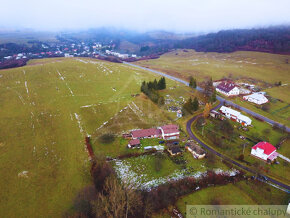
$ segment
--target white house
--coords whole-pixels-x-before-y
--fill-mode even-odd
[[[232,82],[226,81],[222,81],[224,82],[219,83],[216,88],[216,91],[224,95],[229,96],[236,96],[240,94],[239,92],[239,88]]]
[[[250,95],[248,95],[243,97],[243,99],[248,101],[259,105],[264,104],[268,102],[268,99],[261,93],[254,93]]]
[[[169,124],[171,125],[165,125],[157,128],[161,131],[162,138],[166,140],[177,139],[179,138],[179,130],[177,125]]]
[[[264,161],[271,162],[277,158],[278,154],[276,151],[276,148],[271,144],[267,142],[259,142],[259,143],[252,147],[251,154],[252,155]]]
[[[239,112],[228,107],[222,106],[220,109],[220,110],[224,116],[235,121],[240,123],[245,126],[251,125],[252,120],[248,117],[243,115]]]

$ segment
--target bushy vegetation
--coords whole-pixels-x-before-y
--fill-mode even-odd
[[[198,87],[197,86],[197,82],[196,79],[194,79],[191,75],[190,78],[189,87],[194,88]]]
[[[99,141],[102,143],[107,144],[112,143],[115,139],[115,135],[111,133],[106,133],[104,134],[99,137]]]
[[[158,90],[161,90],[166,89],[166,82],[165,77],[163,77],[157,82],[156,78],[152,83],[152,81],[146,82],[147,81],[143,81],[141,87],[141,91],[146,95],[155,103],[160,104],[158,105],[163,105],[165,100],[164,101],[164,97],[159,95]]]
[[[199,103],[197,97],[194,98],[194,100],[192,100],[191,96],[184,105],[183,104],[182,111],[183,115],[192,114],[199,109]]]
[[[94,188],[87,188],[82,191],[81,194],[78,194],[74,202],[74,207],[72,212],[66,214],[67,216],[80,217],[150,217],[153,213],[172,205],[182,196],[193,192],[198,189],[206,188],[210,185],[224,185],[229,183],[236,182],[243,179],[243,172],[238,173],[237,175],[233,177],[227,174],[217,174],[212,171],[208,171],[198,179],[191,177],[189,177],[161,185],[149,192],[136,190],[118,180],[111,165],[105,161],[104,157],[98,156],[93,160],[91,172],[93,178]],[[89,189],[91,193],[87,194]]]

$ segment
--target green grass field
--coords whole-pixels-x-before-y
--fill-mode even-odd
[[[152,68],[171,74],[176,75],[182,78],[187,78],[191,75],[197,78],[199,82],[207,77],[211,77],[215,80],[230,76],[234,78],[252,78],[270,83],[274,83],[281,80],[284,83],[288,83],[290,79],[289,77],[290,65],[284,61],[290,56],[256,52],[249,52],[241,51],[230,53],[217,53],[211,52],[207,53],[201,52],[196,52],[193,50],[186,50],[189,52],[185,52],[182,50],[176,50],[162,55],[159,59],[145,60],[137,62],[136,63],[143,66]]]
[[[195,77],[200,82],[211,76],[213,80],[221,79],[225,77],[256,84],[263,88],[270,87],[264,84],[265,83],[272,85],[280,80],[284,86],[269,88],[265,90],[273,98],[282,100],[283,102],[276,101],[270,103],[270,111],[266,112],[256,107],[252,104],[242,101],[237,98],[234,99],[235,102],[267,117],[289,126],[290,124],[290,110],[288,106],[290,102],[289,91],[289,85],[290,79],[289,75],[290,69],[290,65],[286,63],[285,59],[289,59],[289,55],[281,55],[256,52],[250,52],[240,51],[227,54],[208,52],[210,53],[196,52],[193,50],[186,50],[189,52],[185,52],[182,50],[176,50],[162,55],[159,59],[145,60],[137,62],[136,63],[142,66],[152,68],[186,80],[191,76]]]
[[[184,215],[186,211],[186,205],[209,205],[213,204],[228,205],[254,205],[258,204],[263,205],[269,205],[273,204],[278,205],[284,205],[288,203],[288,194],[270,186],[262,183],[254,183],[251,181],[242,181],[235,184],[229,184],[224,186],[220,186],[210,187],[193,193],[183,197],[178,200],[176,204],[177,207]]]
[[[0,71],[0,103],[1,107],[0,120],[1,129],[0,134],[0,172],[1,176],[0,183],[1,190],[0,195],[0,217],[32,217],[36,215],[42,217],[60,217],[72,204],[73,199],[77,192],[91,182],[89,172],[89,163],[84,144],[84,135],[89,134],[96,134],[96,129],[136,98],[130,96],[139,92],[142,80],[151,80],[156,76],[124,65],[90,59],[82,59],[83,63],[77,59],[56,59],[31,60],[28,66]],[[28,171],[27,175],[22,176],[23,171]],[[169,85],[175,83],[168,81]]]

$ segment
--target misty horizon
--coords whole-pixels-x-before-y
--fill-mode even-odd
[[[117,30],[125,30],[139,32],[161,31],[181,33],[194,33],[201,34],[223,30],[232,29],[241,29],[262,28],[279,25],[290,25],[290,14],[288,8],[290,8],[290,1],[282,0],[273,1],[271,0],[260,0],[253,2],[248,0],[240,1],[235,1],[223,0],[216,2],[212,0],[208,0],[200,2],[186,0],[176,1],[170,0],[165,2],[161,1],[156,2],[152,0],[138,2],[130,0],[126,0],[119,2],[112,0],[104,2],[97,2],[90,0],[85,0],[80,3],[76,0],[59,2],[55,0],[41,2],[35,0],[6,2],[1,5],[2,10],[0,14],[0,27],[5,30],[17,30],[50,31],[54,32],[67,31],[80,31],[89,29],[104,28],[109,28]]]

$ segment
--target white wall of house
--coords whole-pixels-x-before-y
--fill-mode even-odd
[[[267,155],[265,154],[263,149],[256,147],[258,148],[254,149],[252,147],[251,154],[253,155],[266,161],[267,161],[268,157],[275,152],[276,150],[271,153],[271,154]]]
[[[248,96],[244,96],[243,98],[248,101],[259,105],[264,104],[268,102],[268,100],[264,95],[256,93],[253,94]]]
[[[236,87],[234,87],[231,91],[228,92],[224,92],[224,91],[217,88],[216,87],[216,91],[221,93],[227,96],[235,96],[239,95],[239,89]]]

